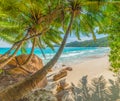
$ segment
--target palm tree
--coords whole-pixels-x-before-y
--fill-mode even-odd
[[[22,52],[25,52],[26,47],[25,46],[30,42],[27,40],[31,40],[31,43],[33,43],[33,38],[37,37],[35,41],[37,41],[36,42],[35,46],[39,46],[41,50],[45,44],[53,49],[53,43],[60,44],[60,43],[62,39],[60,35],[63,33],[58,29],[57,25],[52,27],[51,25],[53,22],[53,21],[57,19],[57,18],[61,13],[61,7],[51,6],[51,8],[48,4],[45,6],[44,6],[40,4],[45,4],[46,2],[42,0],[38,1],[34,1],[34,2],[30,0],[19,1],[15,0],[11,1],[9,0],[3,1],[5,0],[1,0],[0,3],[1,7],[0,10],[1,12],[0,17],[1,21],[0,21],[2,24],[0,32],[0,38],[4,39],[3,40],[8,42],[14,44],[9,51],[0,58],[0,68],[4,67],[11,59],[13,59],[19,49],[21,49]],[[34,46],[33,44],[33,48],[30,54],[30,55],[26,61],[23,65],[27,64],[31,58],[34,51]],[[59,1],[54,2],[52,1],[51,3],[52,5],[60,3],[60,1],[58,2]],[[14,54],[11,55],[10,53],[14,48]],[[3,58],[7,56],[9,57],[7,58]],[[24,38],[22,37],[25,36]],[[41,36],[42,38],[39,37]],[[52,35],[52,39],[51,37]],[[47,26],[44,26],[45,25]]]
[[[94,14],[88,5],[89,3],[89,5],[92,3],[88,2],[86,7],[86,5],[83,4],[87,4],[81,1],[83,0],[68,0],[68,2],[65,2],[64,10],[62,11],[68,11],[67,13],[63,12],[64,17],[63,24],[63,30],[66,30],[65,35],[63,39],[62,43],[58,51],[54,57],[40,70],[38,71],[34,74],[22,81],[16,84],[11,87],[9,87],[4,90],[0,92],[0,99],[2,99],[4,101],[14,101],[20,98],[30,91],[45,77],[47,73],[49,68],[52,68],[55,63],[56,63],[62,52],[69,34],[70,34],[70,31],[76,32],[76,36],[80,37],[78,32],[83,32],[87,35],[91,32],[93,36],[94,40],[95,39],[94,28],[97,26],[102,26],[100,22],[98,22],[103,20],[101,19],[95,19],[95,17],[97,17],[101,16],[101,12],[99,15],[99,12],[95,12],[98,13],[94,15]],[[39,33],[36,34],[29,37],[32,37],[38,35]],[[34,30],[35,29],[31,29],[30,32],[33,32]],[[55,21],[56,23],[56,19],[53,19],[53,23]],[[57,22],[60,23],[59,19],[57,19]],[[40,22],[41,22],[41,20],[37,20]],[[67,24],[69,26],[66,28]],[[29,39],[28,37],[27,39],[23,39],[25,40]],[[49,45],[49,41],[45,43],[48,43]],[[57,14],[56,12],[54,16]],[[60,28],[60,26],[58,25],[59,27],[57,28]],[[57,10],[55,9],[54,9],[55,11]],[[58,18],[58,17],[59,16],[55,17]],[[52,23],[49,24],[52,25]],[[53,26],[55,26],[54,23]],[[49,32],[48,29],[47,32]],[[42,38],[41,36],[40,39]],[[98,3],[97,1],[96,3]],[[55,6],[57,6],[56,4]],[[48,16],[47,18],[49,18]],[[19,94],[18,92],[19,90]],[[63,8],[63,5],[62,6]],[[81,28],[83,29],[80,29]]]

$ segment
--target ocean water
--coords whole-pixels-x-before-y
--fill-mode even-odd
[[[103,56],[109,53],[110,50],[109,47],[65,47],[61,56],[58,61],[58,63],[66,64],[67,63],[80,62],[85,59],[89,57],[92,57]],[[46,59],[44,58],[40,50],[38,49],[40,48],[36,48],[34,52],[34,54],[35,54],[41,58],[43,59],[44,64],[45,64],[54,56],[58,49],[58,46],[57,48],[56,46],[54,51],[49,48],[47,48],[43,50],[46,56]],[[9,48],[0,48],[0,54],[3,54],[9,50]],[[29,47],[27,50],[28,55],[29,54],[31,49]],[[20,55],[21,53],[21,51],[18,51],[17,55]]]

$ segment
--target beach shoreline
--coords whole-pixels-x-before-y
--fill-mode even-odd
[[[54,68],[52,72],[48,73],[48,77],[48,81],[50,84],[55,81],[52,81],[53,76],[56,75],[58,72],[59,74],[59,71],[67,67],[71,67],[72,69],[72,71],[68,71],[67,74],[67,76],[59,80],[58,81],[58,82],[63,79],[65,79],[68,84],[71,84],[72,83],[77,86],[79,83],[79,81],[82,77],[87,76],[88,83],[90,83],[92,79],[96,78],[97,76],[97,78],[101,76],[102,76],[107,80],[111,79],[115,79],[114,74],[113,72],[109,70],[110,66],[109,58],[107,55],[103,56],[92,57],[81,62],[80,63],[76,62],[76,64],[72,63],[74,64],[70,63],[72,64],[62,64],[64,65],[63,68],[61,64],[60,68]],[[50,78],[49,76],[51,75],[52,75]]]

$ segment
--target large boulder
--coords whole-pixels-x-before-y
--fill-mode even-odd
[[[31,75],[37,71],[43,68],[43,63],[42,61],[38,56],[34,55],[33,54],[32,59],[27,63],[29,64],[27,64],[21,68],[21,67],[19,66],[25,62],[29,55],[20,55],[15,57],[3,68],[2,68],[4,72],[0,74],[0,90],[1,90],[10,85],[12,85],[17,82],[18,82]],[[47,78],[45,77],[46,78],[42,78],[44,79],[40,81],[42,82],[39,82],[38,87],[40,88],[44,88],[47,84]],[[19,63],[20,65],[18,65]]]
[[[35,55],[33,55],[31,60],[25,65],[23,66],[25,67],[20,67],[20,65],[24,64],[25,60],[26,61],[29,56],[30,55],[20,55],[15,57],[3,68],[3,69],[7,71],[11,74],[15,74],[26,75],[30,73],[32,74],[33,73],[41,69],[43,66],[42,60],[37,56]]]

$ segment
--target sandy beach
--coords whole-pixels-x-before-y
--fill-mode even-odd
[[[48,76],[48,80],[50,84],[54,81],[52,80],[54,75],[56,74],[62,69],[66,67],[72,67],[73,70],[71,71],[66,72],[68,73],[67,76],[59,80],[66,79],[66,82],[70,84],[72,83],[76,85],[77,86],[79,82],[79,81],[82,77],[87,75],[88,82],[89,84],[91,80],[96,77],[100,77],[101,75],[105,77],[104,78],[107,80],[110,79],[114,79],[113,72],[112,73],[109,69],[110,65],[108,56],[104,56],[100,57],[91,57],[87,59],[82,62],[79,63],[78,61],[76,64],[70,64],[72,65],[65,64],[65,66],[54,70],[54,71],[49,73]],[[56,81],[57,82],[60,80]]]
[[[66,78],[67,82],[71,83],[69,82],[71,82],[75,84],[76,85],[78,84],[79,78],[80,80],[83,76],[87,75],[88,77],[89,82],[90,80],[96,77],[100,77],[102,75],[105,77],[103,78],[110,79],[114,78],[113,76],[113,72],[112,72],[109,70],[110,66],[109,60],[107,56],[102,56],[104,57],[98,57],[93,59],[87,60],[81,63],[71,65],[71,66],[73,69],[73,71],[69,72],[67,77]]]

